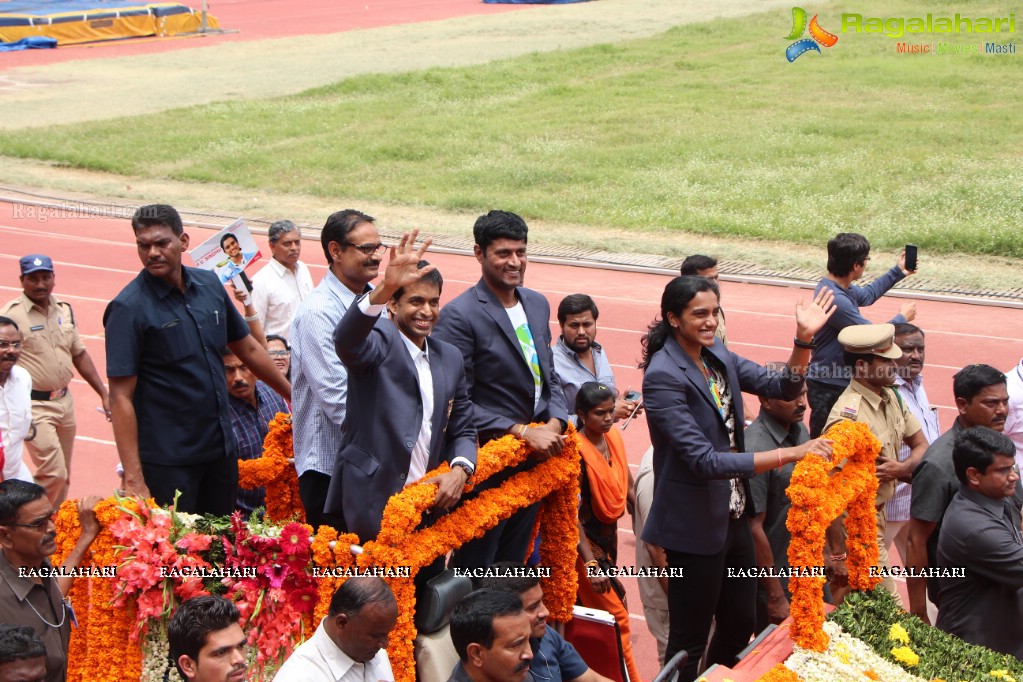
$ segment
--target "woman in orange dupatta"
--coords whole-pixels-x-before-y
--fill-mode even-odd
[[[613,615],[620,629],[622,648],[630,680],[636,682],[641,680],[633,659],[630,640],[630,623],[624,588],[617,578],[597,574],[590,576],[597,569],[606,569],[617,565],[617,521],[634,503],[634,486],[620,431],[614,427],[615,392],[607,386],[594,382],[582,384],[577,394],[575,406],[582,434],[580,440],[581,466],[579,524],[580,539],[577,566],[579,573],[578,602],[584,606],[607,611]]]

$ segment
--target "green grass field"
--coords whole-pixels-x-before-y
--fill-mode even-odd
[[[47,160],[134,177],[225,183],[250,188],[474,211],[500,206],[532,218],[643,231],[672,231],[819,244],[834,231],[862,231],[881,249],[913,242],[930,252],[1023,256],[1021,187],[1023,183],[1023,91],[1018,87],[1023,55],[899,55],[894,38],[839,32],[842,11],[878,16],[954,15],[1004,16],[1007,10],[988,3],[919,3],[866,1],[821,7],[821,26],[840,35],[836,47],[788,63],[783,55],[792,21],[787,11],[674,28],[652,39],[516,58],[484,66],[354,78],[292,97],[202,106],[106,122],[0,134],[0,155]],[[922,35],[903,38],[915,42],[979,43],[985,36]],[[1013,41],[1016,35],[1001,34],[996,42]]]

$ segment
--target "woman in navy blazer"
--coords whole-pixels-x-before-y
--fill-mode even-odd
[[[707,652],[707,663],[730,664],[754,634],[756,578],[728,578],[728,568],[749,569],[758,565],[747,518],[748,479],[758,473],[801,459],[810,451],[830,456],[830,441],[818,439],[796,447],[756,453],[744,452],[742,391],[791,401],[801,393],[813,337],[833,311],[831,295],[823,292],[810,305],[796,304],[796,343],[784,372],[772,372],[728,350],[715,336],[719,306],[718,285],[704,277],[689,276],[672,279],[662,294],[660,320],[653,323],[643,341],[643,392],[654,455],[655,491],[642,540],[665,549],[672,575],[669,579],[669,634],[665,661],[684,648],[690,654],[679,680],[694,681],[713,618],[717,618],[714,637]]]

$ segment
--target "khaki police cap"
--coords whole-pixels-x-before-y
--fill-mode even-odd
[[[890,359],[899,359],[902,355],[902,350],[894,342],[895,327],[891,323],[885,324],[873,324],[853,325],[845,328],[838,334],[838,340],[847,352],[860,354],[871,354]]]

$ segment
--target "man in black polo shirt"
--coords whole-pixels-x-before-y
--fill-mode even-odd
[[[912,477],[910,516],[905,566],[920,571],[936,565],[940,529],[948,507],[962,484],[956,474],[953,457],[954,445],[957,433],[980,425],[1002,433],[1006,421],[1008,398],[1005,375],[995,368],[985,364],[972,364],[962,369],[953,377],[953,394],[959,415],[951,428],[930,445]],[[940,583],[936,577],[930,578],[912,576],[907,578],[907,589],[911,612],[929,624],[932,616],[928,613],[926,598],[939,607]],[[1019,526],[1019,506],[1023,501],[1023,488],[1016,496],[1016,525]]]
[[[151,496],[162,506],[173,502],[176,489],[181,492],[177,510],[193,513],[231,514],[237,492],[237,450],[228,409],[228,393],[222,359],[225,345],[258,377],[286,399],[290,399],[290,385],[262,347],[249,334],[248,327],[214,272],[182,266],[181,257],[190,242],[177,211],[169,205],[150,205],[139,208],[131,220],[144,270],[110,302],[105,312],[107,370],[115,440],[124,471],[124,485],[126,493]]]

